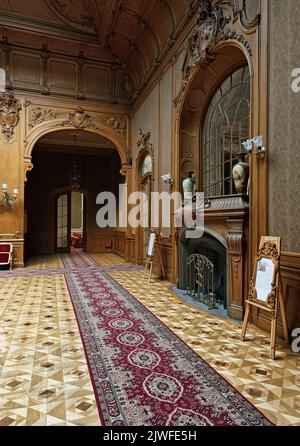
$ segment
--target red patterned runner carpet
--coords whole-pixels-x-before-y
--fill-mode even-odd
[[[202,359],[136,299],[109,276],[100,267],[91,269],[67,270],[65,274],[83,342],[102,423],[107,426],[267,426],[273,424]],[[87,255],[84,264],[88,267],[89,260]],[[68,266],[73,262],[69,257]]]

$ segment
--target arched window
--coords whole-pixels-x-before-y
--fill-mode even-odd
[[[232,168],[238,161],[237,154],[241,152],[241,142],[245,141],[249,136],[250,124],[250,77],[248,65],[237,70],[225,79],[213,96],[209,104],[203,126],[202,147],[202,178],[203,190],[206,196],[210,196],[229,195],[235,193],[234,184],[232,178]]]

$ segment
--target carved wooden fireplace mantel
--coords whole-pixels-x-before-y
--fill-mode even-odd
[[[248,278],[247,263],[246,259],[247,253],[248,225],[248,209],[249,207],[248,196],[236,195],[224,196],[210,199],[210,207],[205,210],[205,228],[210,229],[217,233],[226,240],[227,249],[229,261],[229,270],[228,274],[229,284],[229,294],[227,299],[228,305],[228,313],[230,317],[240,320],[243,318],[244,306],[244,295],[248,286]]]
[[[206,203],[206,207],[204,211],[205,221],[205,230],[208,234],[213,235],[226,246],[228,263],[227,279],[228,283],[227,307],[228,315],[235,319],[242,320],[244,311],[244,300],[248,287],[248,271],[247,267],[248,245],[248,211],[249,207],[248,196],[238,195],[225,196],[209,198]],[[202,239],[199,239],[200,244]]]

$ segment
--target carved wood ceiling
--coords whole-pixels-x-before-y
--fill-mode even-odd
[[[158,65],[162,56],[173,43],[177,33],[187,18],[190,10],[195,0],[27,0],[25,9],[23,0],[0,0],[0,25],[7,27],[26,29],[27,31],[43,33],[43,36],[52,35],[62,36],[79,41],[85,44],[97,42],[101,50],[101,56],[107,62],[120,64],[128,73],[128,81],[126,87],[129,93],[133,93],[146,83],[149,76]]]

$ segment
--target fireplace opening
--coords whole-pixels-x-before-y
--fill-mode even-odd
[[[227,306],[227,274],[228,268],[227,251],[225,243],[212,234],[207,232],[200,238],[186,238],[186,233],[184,232],[180,241],[180,271],[178,288],[194,299],[206,305],[208,309],[220,308],[225,310]]]

